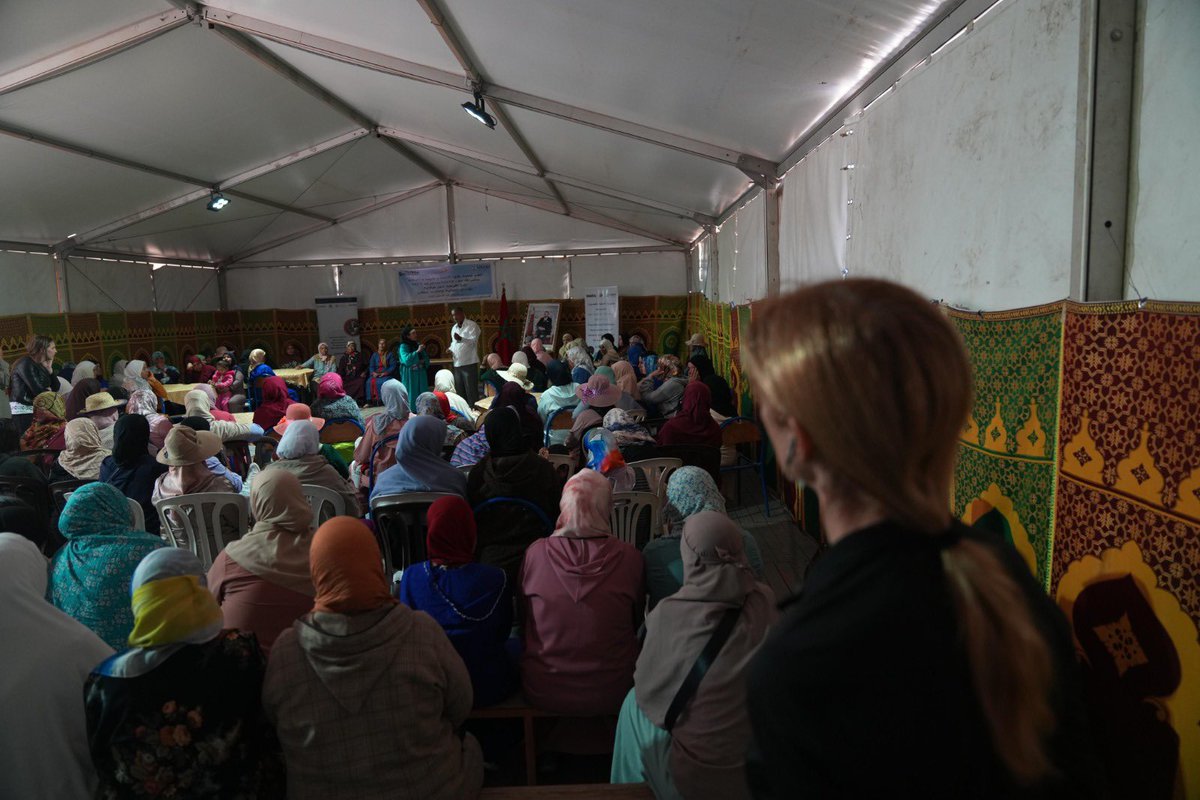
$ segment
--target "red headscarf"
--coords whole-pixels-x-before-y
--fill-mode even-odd
[[[275,426],[285,416],[287,408],[290,403],[285,382],[277,376],[270,376],[263,379],[261,385],[262,401],[256,409],[253,416],[253,421],[265,430]]]
[[[389,592],[388,581],[383,572],[381,553],[372,531],[360,520],[346,515],[332,518],[320,526],[313,536],[309,556],[311,572],[315,593],[313,611],[348,614],[373,610],[396,602]]]
[[[328,372],[320,379],[318,387],[318,397],[330,400],[336,400],[346,396],[342,378],[337,372]]]
[[[437,565],[456,566],[474,562],[477,537],[475,519],[470,506],[459,496],[439,498],[427,510],[427,552],[429,560]]]
[[[695,444],[720,446],[722,438],[720,428],[710,413],[711,393],[708,387],[699,380],[694,380],[687,385],[682,399],[680,411],[663,426],[659,432],[657,439],[658,445]]]
[[[451,407],[447,396],[444,392],[438,391],[432,392],[438,401],[444,418],[447,423],[451,422],[458,418],[458,415],[454,413]]]

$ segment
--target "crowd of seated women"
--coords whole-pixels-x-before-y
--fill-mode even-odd
[[[711,381],[665,356],[638,381],[644,360],[622,361],[615,341],[593,353],[573,346],[556,361],[539,342],[503,373],[520,378],[543,365],[547,388],[538,403],[530,379],[503,381],[478,432],[453,425],[462,410],[442,388],[411,407],[405,385],[391,378],[376,386],[384,410],[369,419],[349,467],[320,446],[321,417],[306,405],[283,401],[265,380],[258,421],[245,433],[219,417],[207,392],[189,393],[185,419],[167,427],[132,396],[114,421],[109,449],[83,398],[72,420],[60,402],[31,403],[30,431],[61,423],[65,446],[54,466],[82,480],[55,523],[12,497],[0,500],[0,631],[15,647],[0,677],[0,797],[474,797],[499,746],[464,730],[470,710],[516,698],[560,719],[539,743],[544,750],[577,748],[582,730],[612,755],[612,782],[647,783],[657,797],[929,796],[1102,796],[1071,669],[1073,650],[1050,605],[1013,553],[952,523],[944,503],[958,430],[969,406],[966,360],[952,328],[917,296],[878,282],[849,282],[805,291],[768,306],[756,340],[766,425],[786,475],[807,481],[820,496],[830,550],[813,568],[801,593],[777,609],[756,542],[727,516],[721,490],[706,470],[684,466],[666,481],[666,531],[639,548],[612,535],[613,492],[631,483],[627,462],[669,444],[717,444]],[[153,532],[133,529],[130,499],[150,514],[159,498],[214,491],[248,493],[253,525],[237,531],[210,566]],[[903,385],[912,409],[957,380],[953,409],[911,431],[912,465],[881,457],[844,415],[839,380],[870,397]],[[367,498],[436,491],[426,516],[424,559],[387,576]],[[563,484],[542,446],[547,415],[583,405],[560,448],[578,448],[583,467]],[[243,480],[220,456],[228,439],[265,433],[279,437],[271,463]],[[917,357],[881,356],[872,332],[891,327],[885,338],[931,349],[943,373],[935,378]],[[0,474],[25,474],[16,423],[0,422]],[[315,521],[303,487],[316,483],[343,496],[347,513]],[[840,312],[849,357],[822,338],[820,314]],[[654,438],[630,403],[673,411]],[[787,343],[821,362],[765,361]]]

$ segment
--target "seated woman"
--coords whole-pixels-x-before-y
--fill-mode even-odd
[[[686,520],[697,514],[708,511],[726,513],[725,499],[710,474],[699,467],[685,466],[674,471],[668,479],[666,490],[666,503],[663,515],[669,527],[668,533],[654,539],[643,548],[642,553],[645,560],[648,606],[651,610],[664,598],[675,593],[682,584],[684,571],[679,541]],[[751,534],[743,530],[741,547],[756,578],[762,580],[765,574],[764,565],[757,542]]]
[[[720,447],[722,442],[722,431],[710,412],[710,391],[703,382],[696,380],[687,384],[678,413],[666,422],[659,431],[657,442],[661,446],[678,445],[702,445]]]
[[[224,474],[217,474],[207,462],[222,450],[222,443],[217,435],[208,431],[196,430],[182,423],[175,426],[167,437],[164,447],[156,457],[158,462],[168,466],[168,471],[157,479],[151,501],[192,494],[215,492],[239,493],[241,487],[240,479],[236,485]],[[230,538],[236,538],[241,535],[236,516],[230,513],[222,517],[222,531]],[[188,543],[177,541],[175,546],[186,547]]]
[[[103,391],[100,382],[94,378],[84,378],[73,384],[71,390],[65,398],[65,418],[69,421],[79,416],[85,410],[87,398]]]
[[[644,426],[636,422],[628,412],[619,408],[614,408],[605,413],[602,426],[613,434],[618,448],[627,464],[656,457],[655,439]]]
[[[417,563],[404,570],[397,594],[401,602],[415,611],[424,611],[437,621],[464,662],[471,679],[475,708],[493,705],[510,697],[519,686],[514,646],[520,642],[509,638],[512,622],[512,586],[501,569],[475,561],[476,522],[470,506],[462,498],[446,497],[434,502],[427,511],[427,561]]]
[[[169,469],[150,454],[150,426],[145,416],[128,414],[119,419],[114,428],[114,450],[101,462],[99,480],[114,486],[128,498],[138,502],[143,510],[146,531],[152,534],[160,533],[160,521],[152,501],[156,480]]]
[[[128,588],[135,569],[145,555],[166,545],[158,536],[132,529],[132,517],[127,499],[118,489],[105,483],[94,482],[75,490],[68,499],[59,520],[59,529],[67,541],[51,561],[49,598],[55,606],[87,626],[114,649],[122,649],[133,625],[133,615],[128,604]]]
[[[561,714],[585,716],[616,715],[632,683],[639,647],[637,635],[645,600],[642,556],[634,547],[611,536],[612,491],[610,482],[595,470],[584,470],[571,477],[563,491],[560,516],[553,536],[530,544],[521,570],[520,603],[524,624],[524,650],[520,664],[524,695],[533,706]]]
[[[199,391],[208,398],[208,409],[205,413],[209,419],[228,422],[236,422],[236,418],[232,412],[235,407],[239,392],[237,377],[240,373],[235,373],[235,382],[232,390],[235,395],[229,399],[229,410],[222,410],[217,407],[218,398],[215,388],[210,384],[197,384],[192,391]],[[196,415],[185,409],[185,414],[192,416]],[[243,394],[241,401],[244,406],[245,399]]]
[[[656,797],[718,798],[751,798],[745,775],[744,755],[750,743],[750,724],[746,704],[746,669],[777,616],[773,591],[752,577],[742,547],[742,533],[725,514],[709,511],[689,517],[678,544],[683,564],[683,586],[646,616],[646,633],[634,678],[635,685],[623,704],[615,742],[612,775],[613,783],[648,783]],[[724,643],[680,709],[675,701],[695,664],[720,629]]]
[[[322,378],[327,374],[336,374],[337,366],[337,360],[332,354],[328,345],[323,342],[318,345],[318,352],[307,360],[299,364],[299,368],[313,369],[313,374],[310,378],[310,384],[319,384]]]
[[[260,380],[259,385],[261,399],[256,405],[252,418],[253,422],[265,431],[271,429],[285,416],[287,408],[291,403],[286,385],[282,378],[272,375]]]
[[[365,398],[367,406],[378,405],[380,400],[380,390],[384,382],[399,377],[399,365],[396,357],[388,351],[386,339],[379,339],[376,352],[371,355],[368,367],[368,375],[365,385]]]
[[[466,496],[466,477],[441,457],[446,428],[445,423],[436,417],[426,416],[413,416],[400,432],[395,449],[395,463],[378,475],[370,494],[371,500],[378,496],[414,492],[443,492],[455,494],[461,497]]]
[[[438,400],[443,416],[448,425],[452,426],[465,433],[474,433],[476,429],[474,424],[473,417],[469,415],[465,417],[457,413],[450,404],[448,395],[443,392],[434,390],[432,393]]]
[[[111,452],[103,446],[100,435],[92,421],[86,417],[81,417],[67,423],[65,430],[66,449],[60,453],[50,472],[49,479],[51,483],[73,480],[99,480],[102,462]]]
[[[288,342],[285,347],[284,355],[282,361],[279,365],[279,369],[294,369],[299,368],[301,361],[301,354],[299,349],[296,344]]]
[[[152,354],[151,361],[151,368],[152,376],[163,385],[172,384],[177,384],[182,382],[179,370],[175,366],[167,364],[164,353],[160,351],[156,351]]]
[[[532,397],[519,385],[509,381],[503,387],[492,403],[489,415],[502,408],[511,407],[516,409],[522,424],[522,434],[529,449],[535,450],[540,449],[543,435],[542,427],[538,419]],[[484,429],[479,431],[461,441],[455,449],[450,462],[455,467],[478,464],[489,453],[489,447]]]
[[[65,400],[56,392],[44,392],[37,395],[32,401],[32,421],[21,437],[21,450],[46,449],[49,443],[66,425],[65,412]],[[27,358],[20,363],[28,363]]]
[[[449,409],[447,402],[445,410],[437,396],[431,392],[426,392],[417,397],[414,409],[414,413],[419,416],[430,416],[447,423],[444,447],[453,447],[465,437],[465,432],[460,428],[450,424],[446,417],[446,413]]]
[[[126,415],[140,415],[147,420],[150,433],[149,443],[154,453],[161,449],[172,424],[169,417],[158,412],[158,405],[152,392],[144,390],[132,392],[126,404]]]
[[[641,381],[638,386],[641,396],[641,403],[651,413],[664,418],[673,417],[679,410],[687,384],[678,358],[672,355],[665,355],[658,359],[657,367]]]
[[[357,402],[344,391],[342,377],[335,372],[327,372],[319,380],[317,391],[317,400],[312,407],[313,414],[327,420],[344,419],[352,419],[365,427],[361,410]]]
[[[337,470],[322,453],[318,430],[311,421],[301,419],[290,422],[285,430],[275,450],[276,460],[263,469],[255,479],[255,486],[263,476],[273,472],[287,472],[296,477],[300,484],[310,484],[329,489],[340,495],[345,503],[345,514],[357,517],[361,515],[359,496],[352,483],[340,475]]]
[[[485,358],[480,378],[481,383],[490,385],[497,394],[508,380],[499,374],[504,370],[504,366],[503,361],[499,355],[495,353],[490,353]]]
[[[96,797],[282,798],[283,770],[277,741],[263,711],[262,694],[264,661],[252,634],[223,629],[222,611],[205,585],[203,567],[195,555],[184,549],[166,548],[145,556],[125,589],[125,606],[132,604],[133,628],[128,637],[128,648],[95,667],[84,688],[88,738],[100,785]]]
[[[535,338],[530,341],[529,346],[537,360],[541,362],[544,366],[548,367],[553,358],[552,354],[548,351],[541,338]]]
[[[610,366],[601,366],[596,368],[594,375],[606,378],[612,386],[616,386],[620,393],[616,403],[613,407],[632,412],[645,412],[644,407],[634,399],[632,395],[617,384],[616,372]],[[573,417],[577,417],[589,408],[588,403],[582,402],[573,410]]]
[[[245,535],[225,547],[215,560],[207,575],[207,585],[221,607],[228,626],[255,635],[265,658],[279,634],[311,609],[314,591],[309,570],[309,550],[312,534],[312,512],[298,479],[286,471],[266,469],[255,478],[250,496],[253,525]]]
[[[85,417],[91,420],[98,431],[102,445],[106,449],[111,451],[113,444],[113,428],[120,414],[120,409],[127,404],[127,401],[118,400],[108,392],[100,392],[86,397],[83,410],[79,413],[79,417]]]
[[[543,424],[548,423],[554,414],[565,408],[576,409],[581,402],[576,392],[580,385],[572,381],[569,368],[562,361],[552,360],[547,367],[548,387],[539,398],[537,408]],[[552,430],[550,434],[550,445],[563,445],[567,434],[567,430]]]
[[[446,369],[441,369],[435,374],[434,387],[435,392],[441,392],[445,394],[454,413],[472,422],[472,429],[474,429],[473,421],[474,417],[471,405],[467,400],[457,393],[453,372]]]
[[[256,409],[263,400],[262,388],[263,382],[266,378],[274,377],[275,373],[266,362],[266,354],[264,350],[257,348],[250,351],[246,374],[247,394],[251,409]]]
[[[737,410],[735,405],[732,391],[726,380],[716,373],[711,360],[707,355],[693,355],[688,361],[686,373],[689,381],[700,380],[710,389],[712,410],[722,417],[726,418],[737,416]]]
[[[615,407],[621,396],[619,388],[612,384],[607,377],[600,375],[592,375],[587,382],[577,388],[577,395],[582,405],[586,404],[586,408],[575,417],[574,422],[564,441],[566,452],[578,454],[585,434],[591,429],[602,427],[604,416]]]
[[[368,367],[367,360],[360,354],[354,341],[350,340],[346,342],[344,353],[340,359],[337,371],[343,381],[345,393],[358,403],[362,404],[364,396],[364,383],[367,375]]]
[[[185,412],[188,417],[197,417],[207,420],[209,427],[209,431],[218,437],[222,442],[254,435],[262,435],[264,430],[258,423],[241,423],[217,419],[212,412],[210,395],[198,388],[185,394]]]
[[[215,368],[205,363],[198,355],[192,355],[187,358],[181,383],[207,384],[211,379],[215,372]]]
[[[362,486],[370,489],[369,469],[373,457],[376,477],[395,463],[395,441],[385,442],[387,438],[401,432],[411,416],[407,391],[399,380],[390,380],[380,389],[385,409],[367,420],[364,433],[354,450],[354,460],[361,466]],[[376,444],[381,445],[375,453]]]
[[[312,538],[310,565],[316,594],[312,611],[278,636],[272,651],[262,695],[269,717],[274,721],[286,760],[288,800],[325,800],[330,797],[362,797],[467,798],[477,796],[483,779],[482,755],[473,736],[458,733],[473,705],[470,675],[445,633],[433,618],[400,605],[390,596],[376,539],[364,522],[339,516],[323,524]]]
[[[95,797],[96,775],[88,749],[87,727],[80,691],[90,671],[114,651],[96,634],[46,601],[47,578],[46,561],[33,542],[12,532],[0,533],[0,640],[7,642],[0,691],[0,778],[0,796],[7,798],[82,798]],[[12,530],[0,521],[0,530]]]
[[[531,347],[527,345],[519,351],[527,368],[527,376],[533,385],[533,391],[539,393],[544,391],[548,385],[548,377],[545,366],[537,357]],[[517,358],[517,354],[513,354],[514,362]]]
[[[472,509],[495,496],[528,500],[542,510],[552,524],[557,517],[561,494],[561,483],[553,465],[531,449],[524,433],[524,424],[515,408],[508,407],[490,412],[485,420],[484,431],[489,447],[489,454],[473,467],[467,479],[467,498]],[[523,557],[530,544],[548,533],[530,512],[513,506],[500,505],[483,512],[478,521],[479,538],[477,548],[479,562],[504,569],[511,583],[515,584]]]

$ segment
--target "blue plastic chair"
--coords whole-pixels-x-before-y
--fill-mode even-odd
[[[373,488],[375,483],[375,466],[376,456],[381,447],[390,442],[398,441],[400,433],[396,433],[388,436],[376,443],[373,448],[370,456],[369,471],[369,479],[370,487]]]
[[[752,469],[758,472],[764,504],[764,512],[768,517],[770,513],[769,498],[766,482],[766,450],[768,441],[764,430],[758,420],[740,416],[730,418],[721,423],[722,445],[736,448],[741,445],[754,445],[755,457],[748,457],[738,449],[735,464],[720,467],[721,473],[742,471],[748,469]],[[740,503],[740,480],[738,488]]]
[[[550,435],[552,430],[569,430],[573,425],[573,414],[575,407],[565,407],[557,410],[548,416],[544,428],[544,447],[550,447]],[[554,428],[556,421],[564,415],[572,423],[565,428]]]

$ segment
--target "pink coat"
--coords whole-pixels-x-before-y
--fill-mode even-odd
[[[639,652],[637,632],[645,602],[644,561],[638,549],[611,536],[580,538],[554,536],[534,542],[526,552],[520,580],[525,631],[521,670],[524,695],[531,705],[558,713],[581,716],[617,715],[627,691],[633,686],[633,674]]]

